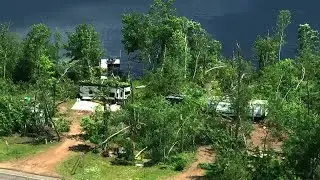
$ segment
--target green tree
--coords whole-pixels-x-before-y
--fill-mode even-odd
[[[235,124],[234,137],[237,142],[239,140],[239,136],[241,132],[240,129],[246,129],[242,127],[244,121],[248,120],[247,116],[248,112],[248,105],[251,97],[249,86],[251,76],[250,67],[247,62],[243,59],[240,53],[241,50],[239,44],[237,44],[237,55],[235,59],[234,58],[235,77],[236,77],[234,82],[235,86],[230,92],[231,96],[232,109],[234,113],[235,117],[234,116]]]
[[[130,54],[137,54],[140,60],[142,60],[144,66],[147,70],[151,70],[159,81],[154,83],[156,84],[167,86],[167,88],[160,88],[165,90],[170,90],[178,92],[181,87],[179,87],[184,81],[192,79],[204,84],[206,71],[217,63],[220,54],[221,44],[215,40],[201,27],[200,23],[190,20],[184,17],[177,16],[172,0],[169,1],[155,0],[148,13],[146,14],[139,13],[125,14],[122,19],[124,26],[122,30],[123,36],[123,41],[126,51]],[[164,82],[174,85],[170,87]]]
[[[148,69],[150,68],[153,70],[157,67],[162,65],[163,58],[165,57],[166,45],[167,42],[177,28],[182,28],[183,24],[180,25],[181,21],[174,21],[173,19],[176,13],[173,4],[174,1],[170,0],[170,1],[155,0],[153,4],[150,8],[148,14],[137,13],[127,14],[123,15],[122,20],[124,26],[122,30],[124,47],[129,54],[134,52],[138,52],[139,59],[146,63],[145,67]]]
[[[277,53],[278,43],[276,39],[275,38],[268,35],[267,37],[258,36],[257,39],[254,44],[254,55],[256,60],[257,58],[257,62],[258,70],[262,70],[266,67],[274,63],[277,57]]]
[[[11,79],[18,59],[20,57],[21,51],[21,45],[17,35],[13,34],[15,33],[10,32],[10,24],[3,24],[1,25],[0,26],[0,49],[1,69],[3,73],[2,76],[5,79]]]
[[[282,48],[284,45],[286,36],[285,31],[291,22],[291,12],[288,10],[281,10],[278,15],[277,20],[276,26],[274,34],[270,35],[268,31],[268,36],[262,37],[263,36],[258,36],[254,44],[254,53],[255,59],[257,59],[258,70],[262,70],[265,67],[274,63],[277,59],[280,61]]]
[[[294,128],[294,134],[291,135],[288,141],[285,142],[284,150],[286,158],[287,167],[289,168],[292,167],[297,175],[304,179],[318,179],[320,174],[316,171],[320,169],[320,158],[319,160],[320,152],[319,148],[320,144],[319,138],[320,132],[320,126],[319,117],[316,115],[311,115],[309,116],[301,116],[298,120],[296,128]]]
[[[312,27],[308,24],[300,24],[298,30],[298,51],[301,56],[304,53],[315,52],[319,47],[319,32],[316,30],[312,29]]]
[[[305,76],[304,81],[306,82],[304,86],[306,90],[305,100],[308,108],[308,112],[310,112],[313,101],[311,95],[311,87],[314,86],[315,78],[317,70],[316,68],[319,64],[318,57],[319,57],[318,52],[320,46],[319,42],[319,32],[315,30],[312,29],[310,25],[306,24],[302,25],[300,25],[298,31],[298,41],[299,45],[298,48],[299,56],[298,61],[305,70]]]
[[[61,37],[62,39],[61,34],[59,31],[56,31],[53,36],[54,40],[53,43],[50,48],[50,59],[52,59],[55,64],[60,63],[57,61],[61,58],[60,57],[59,53],[63,46],[62,47]]]
[[[40,58],[43,56],[48,56],[48,58],[50,54],[49,50],[50,46],[50,40],[51,34],[50,30],[46,25],[42,24],[37,24],[32,26],[30,32],[28,32],[27,36],[24,40],[23,45],[23,56],[19,62],[15,73],[15,80],[18,81],[28,81],[33,80],[31,81],[36,82],[39,77],[41,77],[40,70],[41,65],[40,64]]]
[[[101,40],[98,33],[92,25],[82,24],[77,26],[74,32],[67,33],[68,37],[68,41],[65,47],[67,54],[65,54],[73,60],[78,60],[82,62],[77,64],[81,67],[79,67],[79,71],[73,72],[78,74],[78,79],[85,78],[91,78],[93,75],[93,68],[99,65],[100,61],[104,54],[104,51],[102,47]]]
[[[288,10],[281,10],[277,18],[276,35],[276,36],[278,40],[279,45],[278,54],[278,58],[280,62],[281,57],[281,53],[282,47],[285,43],[285,31],[288,26],[291,22],[291,12]]]

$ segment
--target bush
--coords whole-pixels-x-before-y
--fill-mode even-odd
[[[184,170],[187,165],[192,161],[194,156],[192,155],[194,154],[182,153],[177,155],[176,155],[169,158],[168,160],[168,164],[173,167],[174,170],[176,171],[180,171]]]
[[[55,122],[58,132],[69,132],[71,123],[69,120],[63,118],[59,118],[55,120]]]
[[[174,167],[175,172],[176,171],[181,171],[186,167],[187,163],[188,162],[184,159],[181,158],[177,159]]]
[[[56,89],[56,98],[60,100],[64,100],[70,98],[76,98],[78,91],[78,86],[75,85],[73,81],[68,78],[64,78],[62,81],[57,84]]]
[[[106,128],[103,119],[103,113],[99,112],[98,112],[88,117],[84,117],[86,118],[81,119],[81,124],[82,130],[86,132],[84,138],[88,139],[89,140],[93,143],[95,143],[97,144],[101,142],[106,139],[106,133],[105,135]]]
[[[4,96],[0,96],[0,136],[4,136],[13,134],[14,133],[22,133],[27,131],[29,126],[26,122],[31,120],[29,114],[30,116],[31,112],[27,110],[27,106],[25,102],[21,102],[20,97],[3,95]]]
[[[252,179],[250,172],[248,168],[248,161],[247,157],[244,153],[240,152],[236,152],[232,150],[228,150],[230,151],[225,151],[221,154],[218,157],[215,163],[210,165],[211,166],[206,168],[210,169],[207,172],[207,177],[216,179],[225,180],[235,179],[242,180],[247,180]]]

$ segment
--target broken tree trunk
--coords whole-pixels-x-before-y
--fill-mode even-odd
[[[101,145],[106,144],[104,148],[105,150],[107,146],[107,144],[106,143],[113,137],[119,134],[129,128],[131,127],[129,126],[126,127],[115,133],[108,137],[106,140],[99,144],[99,146],[103,146]]]

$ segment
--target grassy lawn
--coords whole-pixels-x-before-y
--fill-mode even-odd
[[[33,139],[28,138],[24,138],[16,136],[17,137],[4,137],[0,138],[0,162],[6,161],[14,159],[17,159],[30,155],[45,151],[47,149],[57,144],[57,143],[40,144],[38,145],[30,143],[28,143],[29,141]],[[8,142],[9,146],[6,145],[5,140]]]
[[[106,158],[103,158],[96,154],[89,153],[85,155],[85,156],[82,162],[81,162],[74,175],[71,175],[71,172],[79,157],[79,155],[70,157],[70,158],[61,164],[58,168],[58,170],[63,177],[67,179],[74,179],[78,180],[82,179],[99,180],[130,180],[128,179],[135,180],[141,179],[146,180],[153,180],[174,175],[178,172],[168,169],[162,169],[158,166],[141,168],[143,167],[125,166],[117,166],[111,165],[110,161]]]

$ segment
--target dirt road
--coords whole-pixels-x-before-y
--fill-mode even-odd
[[[4,168],[9,169],[16,170],[24,172],[28,172],[42,175],[55,176],[60,176],[56,171],[56,166],[68,157],[72,151],[69,150],[70,147],[78,146],[79,144],[83,144],[85,143],[78,138],[77,137],[81,134],[80,119],[85,116],[89,113],[72,111],[66,116],[71,119],[72,122],[69,133],[63,138],[61,143],[57,146],[53,147],[46,151],[32,156],[17,160],[8,162],[0,163],[0,168]],[[62,110],[64,105],[61,105],[61,111]]]
[[[202,179],[205,174],[205,170],[204,170],[197,166],[202,163],[207,163],[214,162],[215,158],[215,154],[213,150],[210,146],[202,146],[200,147],[199,148],[196,156],[196,161],[191,164],[188,168],[181,173],[173,177],[169,178],[171,180],[186,180],[190,179],[195,180]]]

